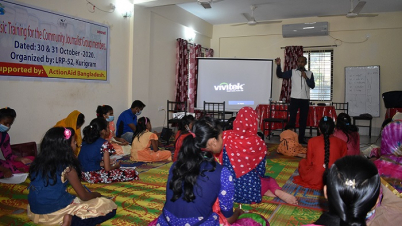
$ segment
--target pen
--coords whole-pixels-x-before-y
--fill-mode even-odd
[[[88,186],[87,188],[84,184],[83,186],[87,191],[91,193],[91,192],[88,188]]]

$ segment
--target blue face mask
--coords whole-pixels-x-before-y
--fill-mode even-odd
[[[9,129],[10,128],[2,124],[0,124],[0,132],[7,132]]]
[[[114,120],[114,116],[107,116],[109,117],[105,120],[108,122],[110,122]]]
[[[136,117],[137,116],[141,115],[141,112],[143,111],[140,111],[136,113]]]

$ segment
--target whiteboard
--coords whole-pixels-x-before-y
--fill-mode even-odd
[[[345,93],[345,102],[349,102],[349,116],[358,116],[361,114],[368,113],[375,117],[380,117],[380,70],[379,66],[360,66],[356,67],[345,67],[345,82],[346,86]]]

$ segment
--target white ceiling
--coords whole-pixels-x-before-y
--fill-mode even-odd
[[[253,15],[257,21],[270,20],[276,20],[293,18],[310,17],[328,15],[346,14],[350,11],[351,5],[350,0],[225,0],[211,3],[212,9],[205,9],[195,0],[134,0],[134,3],[140,5],[147,7],[155,7],[175,4],[198,17],[212,24],[227,24],[248,22],[241,13],[246,13],[251,14],[250,4],[258,6]],[[360,13],[376,13],[402,11],[402,0],[364,0],[367,2]],[[354,0],[353,5],[355,7],[359,0]]]

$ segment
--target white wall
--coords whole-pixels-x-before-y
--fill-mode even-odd
[[[86,126],[96,115],[96,109],[97,105],[109,104],[114,108],[114,114],[118,114],[128,107],[128,88],[129,62],[128,58],[130,52],[127,48],[130,36],[130,25],[132,25],[133,19],[126,19],[116,13],[106,13],[96,10],[94,14],[87,10],[87,5],[86,1],[78,0],[38,0],[34,1],[26,0],[21,0],[20,2],[85,19],[105,24],[110,26],[110,69],[107,82],[101,82],[77,80],[73,80],[26,78],[18,78],[12,79],[0,77],[0,107],[8,106],[15,109],[17,113],[17,117],[10,131],[11,143],[18,143],[32,141],[40,142],[45,132],[58,121],[65,117],[72,111],[76,109],[82,112],[86,117]],[[98,0],[95,2],[98,7],[108,9],[110,1],[104,0]]]
[[[44,133],[59,120],[67,116],[72,110],[77,109],[86,115],[86,126],[95,115],[96,105],[107,104],[113,106],[116,117],[131,105],[133,100],[140,99],[147,105],[142,116],[150,117],[154,128],[163,126],[166,112],[158,112],[158,106],[166,107],[166,99],[173,100],[175,89],[175,45],[177,38],[185,38],[186,27],[192,27],[196,32],[195,42],[205,47],[213,47],[216,57],[273,58],[279,56],[284,57],[280,47],[290,45],[326,45],[339,44],[334,50],[334,101],[344,101],[344,66],[380,65],[381,75],[380,87],[381,93],[391,90],[400,90],[402,78],[398,73],[400,61],[402,57],[402,44],[399,39],[402,35],[400,23],[402,19],[402,12],[381,14],[377,17],[348,19],[343,17],[317,18],[306,18],[286,20],[282,24],[318,21],[329,21],[330,36],[345,41],[341,43],[330,37],[281,38],[281,24],[250,26],[212,25],[202,20],[174,5],[149,9],[137,6],[134,7],[134,17],[124,19],[119,13],[88,12],[86,1],[78,0],[38,0],[34,1],[20,0],[20,2],[109,25],[110,29],[110,73],[108,82],[101,82],[74,80],[11,78],[0,77],[0,107],[8,106],[17,110],[17,118],[10,132],[12,143],[35,141],[39,143]],[[274,78],[273,85],[273,97],[278,100],[281,80]],[[386,110],[381,102],[381,118],[374,118],[374,127],[379,128]],[[109,7],[110,1],[98,0],[94,3],[100,7]],[[371,35],[369,40],[362,43],[346,43],[363,41],[367,34]]]
[[[334,47],[334,69],[333,102],[344,102],[345,86],[344,68],[347,66],[357,66],[380,65],[380,95],[384,92],[392,90],[401,90],[402,77],[399,73],[402,56],[402,42],[399,40],[402,35],[402,28],[400,22],[402,19],[402,12],[395,13],[382,13],[378,17],[368,18],[359,18],[349,19],[345,17],[315,17],[284,20],[281,24],[275,24],[251,26],[240,26],[220,25],[214,26],[213,37],[211,41],[211,46],[215,51],[215,56],[220,57],[259,58],[265,58],[272,59],[279,57],[284,58],[284,50],[279,47],[293,45],[311,46],[330,45],[338,45],[338,47]],[[282,24],[286,24],[310,22],[317,22],[319,21],[329,21],[329,26],[330,36],[287,38],[282,38]],[[378,135],[386,110],[381,99],[380,101],[380,112],[381,118],[373,118],[373,135]],[[274,76],[273,83],[273,99],[278,101],[279,97],[282,80]],[[366,127],[361,129],[362,134],[368,134]],[[367,33],[371,37],[365,42]]]
[[[120,113],[129,107],[134,99],[140,99],[147,105],[142,114],[150,118],[154,127],[163,127],[165,112],[158,112],[158,107],[163,105],[166,109],[166,99],[174,99],[175,67],[175,47],[177,38],[186,38],[185,34],[186,26],[193,27],[197,34],[195,41],[208,48],[212,34],[212,25],[202,20],[174,5],[150,9],[137,6],[134,9],[134,16],[130,18],[124,18],[118,13],[105,13],[98,10],[93,13],[89,12],[87,2],[82,0],[20,0],[19,2],[29,4],[49,10],[105,24],[110,26],[110,63],[109,80],[105,82],[70,80],[27,78],[12,78],[0,77],[0,107],[8,106],[17,110],[17,117],[10,131],[11,143],[19,143],[33,141],[40,142],[45,132],[57,122],[76,109],[82,112],[86,117],[85,127],[94,118],[97,105],[107,104],[113,107],[116,120]],[[93,4],[102,9],[109,9],[111,1],[107,0],[96,0]]]
[[[192,27],[196,32],[196,36],[194,42],[200,44],[205,47],[209,47],[211,36],[212,38],[212,25],[202,20],[174,5],[171,6],[157,7],[151,9],[135,6],[134,19],[134,46],[133,69],[133,79],[132,83],[133,91],[132,100],[140,99],[147,105],[142,115],[150,118],[154,128],[159,127],[166,126],[166,111],[158,111],[159,106],[166,109],[166,100],[174,100],[175,96],[175,63],[176,39],[179,38],[187,39],[186,34],[186,27]]]

